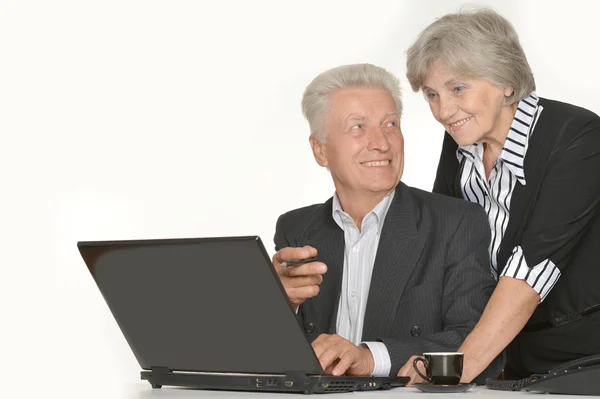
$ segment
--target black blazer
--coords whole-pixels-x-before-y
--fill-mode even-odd
[[[503,269],[515,246],[521,246],[528,266],[534,266],[549,258],[561,272],[561,277],[545,299],[538,307],[524,331],[544,330],[571,316],[577,319],[577,314],[587,308],[600,303],[600,118],[590,111],[568,104],[540,98],[539,104],[544,107],[531,137],[524,161],[526,187],[517,182],[511,201],[509,222],[500,247],[498,262],[499,272]],[[446,132],[433,191],[462,199],[460,176],[461,167],[456,156],[457,145]],[[570,349],[571,344],[563,337],[557,336],[555,340],[543,345],[558,345],[564,353],[556,356],[556,362],[589,354],[600,353],[600,332],[582,329],[571,338],[585,348]],[[535,334],[521,334],[530,336],[532,342],[522,343],[522,352],[528,352],[537,339]],[[532,367],[546,367],[554,362],[530,362]],[[548,368],[536,370],[527,367],[526,372],[547,372]],[[593,317],[600,317],[599,312]]]
[[[389,375],[396,375],[400,367],[413,355],[429,351],[456,351],[479,319],[495,285],[490,273],[488,249],[490,234],[485,213],[481,207],[462,201],[412,188],[400,183],[386,216],[377,251],[366,309],[362,341],[384,341],[390,355],[392,366]],[[336,320],[342,279],[345,243],[343,231],[332,218],[332,198],[325,203],[290,211],[279,218],[275,235],[276,249],[311,245],[319,251],[317,257],[328,266],[319,294],[299,307],[298,315],[310,342],[322,333],[332,334],[336,332]],[[483,376],[496,376],[502,367],[498,360]]]

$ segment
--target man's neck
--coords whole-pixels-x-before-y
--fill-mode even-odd
[[[376,193],[368,192],[363,192],[359,193],[355,192],[350,193],[339,190],[336,191],[337,195],[343,210],[352,217],[354,224],[360,231],[364,217],[372,210],[386,197],[397,188],[395,187],[387,192]]]

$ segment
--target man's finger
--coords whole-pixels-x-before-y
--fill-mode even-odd
[[[313,346],[329,339],[332,335],[328,334],[320,334],[313,342]]]
[[[320,285],[324,278],[320,275],[311,275],[309,276],[302,276],[291,278],[282,276],[282,280],[285,279],[284,284],[286,287],[295,288],[303,287],[307,286]]]
[[[333,370],[332,375],[336,376],[340,376],[344,374],[357,360],[356,355],[353,351],[346,351],[339,356],[339,361],[337,365]]]
[[[325,349],[318,358],[319,361],[323,370],[325,370],[336,361],[338,361],[340,357],[340,348],[337,346],[330,346]]]
[[[314,340],[311,345],[318,359],[324,351],[330,346],[330,343],[331,335],[325,334],[321,334]]]
[[[286,293],[290,299],[294,298],[301,299],[306,299],[314,297],[318,295],[320,289],[318,285],[313,285],[309,286],[294,288],[290,288],[286,289]]]
[[[333,370],[337,365],[339,361],[339,359],[338,359],[334,361],[322,372],[326,375],[333,375]]]
[[[274,262],[281,263],[284,261],[289,261],[306,259],[311,258],[316,256],[318,252],[315,248],[308,246],[302,247],[286,247],[279,250],[273,257]]]
[[[315,257],[318,255],[318,251],[316,248],[307,245],[302,248],[308,251],[308,258]]]
[[[284,267],[281,268],[283,273],[284,274],[291,277],[311,275],[319,275],[324,274],[327,270],[327,266],[322,262],[316,261],[308,263],[294,266]]]
[[[336,334],[320,334],[312,343],[312,347],[315,354],[319,360],[325,351],[337,345],[339,340],[341,337]]]

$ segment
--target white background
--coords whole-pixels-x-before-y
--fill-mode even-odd
[[[405,77],[405,51],[422,29],[446,12],[455,11],[462,2],[441,0],[298,1],[112,1],[0,1],[0,215],[1,397],[30,396],[39,389],[63,397],[128,397],[147,394],[150,386],[137,380],[139,368],[75,247],[78,240],[260,235],[272,254],[275,219],[287,210],[326,200],[334,190],[328,173],[314,162],[308,143],[308,128],[300,112],[302,90],[318,73],[340,64],[368,62],[384,67],[400,77],[404,89],[405,183],[424,189],[432,187],[443,131],[432,118],[422,95],[411,92]],[[533,70],[541,96],[574,103],[600,113],[599,4],[595,1],[519,1],[483,1],[510,19],[516,27]]]

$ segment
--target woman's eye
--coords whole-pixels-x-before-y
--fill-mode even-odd
[[[391,127],[396,127],[397,125],[398,124],[394,121],[389,121],[386,126]]]
[[[353,126],[352,129],[361,129],[365,126],[362,124],[357,124]]]
[[[454,88],[454,92],[455,92],[459,93],[464,91],[465,89],[465,87],[463,86],[457,86]]]
[[[435,98],[437,94],[434,92],[427,92],[426,94],[426,98],[430,100],[434,99]]]

